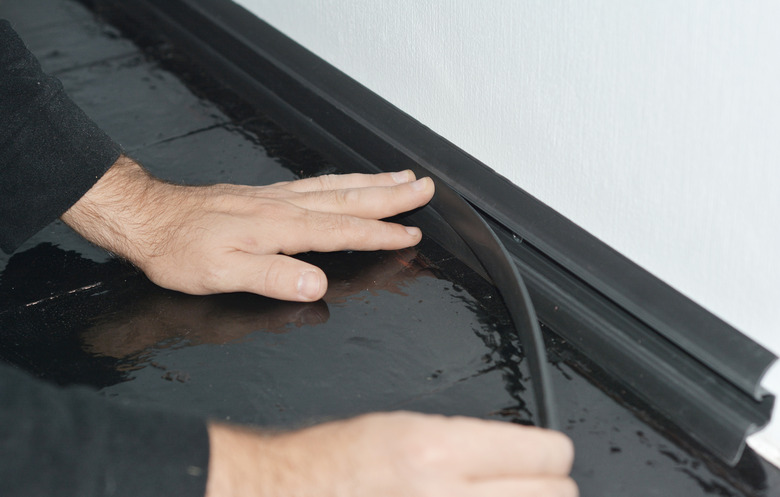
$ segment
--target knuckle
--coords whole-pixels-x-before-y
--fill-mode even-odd
[[[426,433],[421,430],[410,430],[400,438],[399,453],[400,461],[404,461],[407,471],[417,474],[427,474],[434,473],[446,468],[451,452],[447,439],[434,432]]]
[[[264,270],[260,279],[260,285],[261,291],[266,292],[270,289],[277,289],[284,288],[285,280],[285,265],[282,259],[272,259]]]
[[[336,175],[332,174],[327,174],[325,175],[317,176],[317,180],[319,188],[323,190],[328,190],[333,189],[333,185],[335,184],[336,180]]]
[[[333,204],[337,209],[342,210],[347,209],[350,204],[351,199],[350,190],[334,190],[330,192],[330,197]]]
[[[283,210],[288,204],[290,198],[294,198],[297,194],[293,192],[287,192],[283,190],[271,189],[263,191],[262,196],[258,196],[229,200],[229,205],[224,207],[223,212],[234,215],[241,215],[251,217],[259,214],[265,216],[269,216]]]
[[[284,188],[282,188],[275,186],[268,186],[255,190],[255,197],[259,200],[262,205],[266,205],[273,204],[275,200],[284,199],[294,196],[294,193]]]
[[[201,293],[212,293],[224,291],[225,285],[228,279],[229,268],[219,261],[214,261],[212,260],[203,265],[200,274],[200,286],[204,292]]]
[[[318,193],[318,195],[325,207],[323,211],[343,213],[353,213],[358,205],[359,199],[359,193],[351,189],[343,189],[341,190],[330,190]]]
[[[344,206],[347,207],[358,205],[360,198],[360,192],[355,189],[348,189],[344,190],[340,190],[341,196],[341,201]]]
[[[344,240],[352,245],[358,246],[362,246],[367,239],[369,234],[365,228],[353,218],[347,215],[337,215],[333,217],[333,224],[332,228],[338,233],[341,234]]]

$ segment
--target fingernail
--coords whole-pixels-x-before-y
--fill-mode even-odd
[[[415,191],[421,191],[425,189],[426,185],[427,182],[425,178],[417,180],[410,184]]]
[[[411,178],[410,171],[406,170],[408,171],[404,171],[396,172],[392,173],[391,176],[395,182],[400,184],[409,182]]]
[[[320,279],[317,273],[313,271],[306,271],[300,275],[297,285],[297,291],[299,296],[308,300],[312,300],[318,298],[320,295]]]
[[[410,236],[416,237],[421,236],[421,232],[420,232],[419,228],[407,226],[406,225],[405,229]]]

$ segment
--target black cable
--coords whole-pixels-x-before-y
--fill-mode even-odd
[[[523,346],[525,356],[528,361],[540,426],[551,429],[560,429],[554,401],[554,393],[542,334],[531,298],[523,279],[504,246],[484,219],[467,201],[451,188],[434,177],[436,185],[436,193],[430,205],[445,220],[470,248],[501,295],[507,308],[516,331]]]

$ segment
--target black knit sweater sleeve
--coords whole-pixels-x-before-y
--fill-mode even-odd
[[[205,421],[200,418],[136,408],[107,400],[84,388],[63,389],[47,384],[0,362],[0,494],[4,497],[39,496],[170,496],[201,497],[205,492],[209,451],[209,441]],[[121,149],[93,123],[65,94],[59,81],[46,75],[7,22],[0,20],[0,248],[9,253],[30,236],[58,217],[82,196],[118,158]]]
[[[0,20],[0,249],[9,254],[25,240],[61,215],[82,196],[115,161],[120,153],[120,147],[95,125],[66,95],[59,80],[43,73],[36,59],[26,48],[7,21]]]
[[[205,493],[208,464],[208,435],[204,421],[198,418],[162,411],[158,412],[124,405],[99,397],[95,392],[82,387],[63,389],[40,381],[0,362],[0,494],[4,497],[101,497],[105,496],[120,497],[202,497]]]

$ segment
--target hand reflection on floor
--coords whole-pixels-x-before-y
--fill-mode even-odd
[[[311,303],[282,302],[247,294],[240,294],[205,296],[192,296],[158,289],[142,296],[122,309],[96,318],[91,326],[80,335],[85,349],[94,354],[124,359],[136,356],[151,348],[163,348],[176,345],[222,344],[239,340],[254,332],[284,333],[292,326],[312,326],[326,322],[329,317],[328,305],[322,301]]]
[[[391,252],[307,254],[302,257],[324,268],[329,278],[329,291],[322,301],[311,303],[284,302],[248,294],[193,296],[165,290],[155,286],[136,270],[114,259],[97,262],[49,244],[41,244],[11,257],[0,278],[0,297],[4,303],[0,311],[0,324],[4,330],[0,345],[3,359],[37,375],[62,384],[83,383],[103,387],[126,379],[125,372],[145,366],[145,357],[155,349],[236,342],[255,332],[283,333],[298,327],[313,327],[326,322],[330,316],[328,305],[342,306],[376,292],[404,293],[404,285],[419,277],[432,275],[432,270],[413,249]]]

